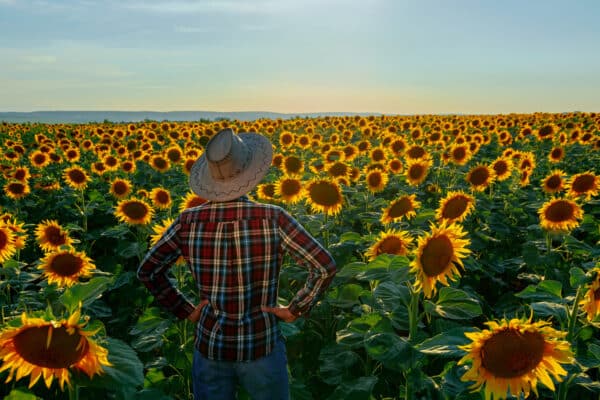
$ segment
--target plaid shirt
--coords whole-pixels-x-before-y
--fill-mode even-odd
[[[261,306],[275,307],[277,303],[279,274],[284,254],[288,253],[300,265],[307,268],[309,273],[304,287],[294,296],[289,305],[290,312],[297,315],[307,312],[319,296],[329,285],[336,272],[335,262],[329,253],[292,217],[279,206],[256,203],[243,196],[235,201],[208,203],[183,211],[141,262],[138,271],[138,277],[161,304],[183,320],[196,308],[174,285],[168,277],[168,269],[181,254],[188,263],[202,300],[208,299],[209,303],[203,307],[196,331],[195,347],[208,359],[235,361],[253,360],[270,353],[279,334],[276,316],[261,310]]]

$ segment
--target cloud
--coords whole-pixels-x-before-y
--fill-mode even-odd
[[[47,64],[54,64],[57,62],[57,58],[55,56],[47,55],[28,55],[23,57],[23,60],[28,64],[36,64],[40,65]]]
[[[16,0],[0,0],[0,6],[3,5],[11,5],[16,4]]]

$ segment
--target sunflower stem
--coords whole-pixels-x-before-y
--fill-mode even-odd
[[[579,286],[577,290],[575,298],[570,314],[568,324],[567,334],[566,339],[568,342],[572,342],[574,338],[575,328],[576,323],[578,314],[579,307],[579,303],[583,294],[582,286]]]
[[[79,194],[80,192],[80,197],[79,195],[81,205],[82,221],[82,227],[85,234],[88,230],[88,226],[87,213],[85,201],[84,190],[80,188]]]
[[[69,400],[79,400],[79,385],[75,384],[71,385],[73,386],[69,385],[68,384],[68,388]]]
[[[411,296],[410,304],[408,309],[409,317],[409,332],[408,341],[413,343],[416,339],[417,330],[418,326],[418,319],[419,303],[420,291],[414,289],[411,284],[410,290]]]

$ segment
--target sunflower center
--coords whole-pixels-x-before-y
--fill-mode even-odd
[[[369,187],[380,187],[378,186],[382,184],[382,178],[381,174],[377,172],[374,172],[368,175],[368,183]]]
[[[560,159],[562,156],[562,149],[558,148],[557,148],[553,150],[552,150],[551,154],[551,158],[556,159]]]
[[[381,161],[385,159],[385,155],[384,152],[379,149],[375,149],[377,150],[374,150],[371,156],[372,160],[376,162],[377,162]]]
[[[537,332],[524,332],[522,333],[512,329],[506,329],[496,333],[486,341],[481,350],[482,366],[493,374],[494,377],[505,378],[513,378],[521,376],[530,371],[538,365],[543,358],[545,341],[542,335]]]
[[[486,183],[489,177],[489,171],[485,168],[476,168],[470,175],[470,179],[469,179],[472,184],[476,186],[483,185]]]
[[[158,204],[168,204],[170,201],[170,197],[168,193],[164,191],[158,191],[155,198]]]
[[[459,161],[464,159],[466,156],[466,149],[462,146],[460,146],[453,150],[452,155],[454,159]]]
[[[425,171],[425,167],[423,165],[419,164],[415,164],[410,167],[409,171],[409,175],[411,179],[419,179],[423,176]]]
[[[160,157],[158,157],[153,160],[153,162],[154,166],[159,169],[166,169],[167,167],[167,161],[164,159]]]
[[[404,215],[413,210],[412,204],[409,198],[404,198],[395,202],[391,207],[389,211],[389,215],[394,218],[396,217],[400,217]]]
[[[501,175],[508,171],[508,166],[506,162],[501,160],[501,161],[496,162],[493,167],[497,175]]]
[[[552,135],[554,132],[554,130],[552,126],[551,125],[547,125],[539,129],[539,136],[542,137],[546,137]]]
[[[123,195],[129,192],[129,187],[127,183],[120,181],[117,182],[115,182],[113,186],[113,189],[116,195]]]
[[[9,244],[8,236],[1,228],[0,230],[0,250],[4,250],[7,246],[8,242]]]
[[[379,244],[377,254],[392,254],[403,255],[406,253],[404,243],[399,238],[395,237],[389,237],[382,240]]]
[[[19,195],[24,194],[25,189],[23,184],[17,182],[13,182],[8,185],[7,190],[11,193],[15,195]]]
[[[423,157],[425,154],[425,149],[419,146],[414,146],[416,147],[411,147],[408,151],[409,158],[410,157],[415,159]]]
[[[446,270],[454,255],[454,251],[451,240],[446,235],[431,238],[424,247],[420,259],[423,268],[423,272],[430,277],[434,277],[440,275]]]
[[[464,213],[467,208],[468,204],[469,204],[468,199],[462,196],[459,196],[449,200],[445,205],[442,212],[442,217],[446,219],[455,219],[460,217]]]
[[[281,187],[281,192],[285,195],[295,195],[299,193],[301,189],[300,181],[292,179],[288,179],[288,180],[283,181]]]
[[[292,157],[287,157],[284,162],[286,170],[291,173],[296,173],[300,171],[302,167],[302,163],[300,159],[296,157],[290,156]]]
[[[327,182],[318,182],[310,186],[309,192],[311,200],[315,203],[319,205],[326,206],[333,206],[339,204],[340,198],[338,191],[335,186]]]
[[[123,209],[123,213],[132,219],[136,220],[140,220],[144,218],[148,213],[148,209],[146,205],[140,202],[134,201],[130,201],[124,205]]]
[[[576,178],[572,183],[572,188],[575,192],[580,193],[584,193],[590,190],[594,187],[595,177],[591,175],[587,174],[588,175],[582,175]]]
[[[546,186],[550,189],[556,189],[560,187],[562,182],[562,181],[561,177],[557,175],[552,175],[546,182]]]
[[[331,166],[328,171],[331,176],[336,177],[343,176],[347,175],[348,169],[347,165],[341,162],[337,162]]]
[[[206,203],[206,199],[203,198],[199,196],[195,196],[188,204],[188,207],[186,208],[192,208],[203,204]]]
[[[593,297],[596,301],[599,300],[600,300],[600,287],[596,289],[593,292]]]
[[[552,222],[563,222],[569,220],[573,217],[574,212],[574,208],[572,204],[567,201],[559,200],[550,205],[546,210],[545,215],[546,219]]]
[[[65,244],[66,242],[66,235],[60,228],[53,226],[48,226],[45,231],[45,236],[48,242],[55,246],[59,246]]]
[[[73,276],[81,270],[83,265],[83,261],[78,257],[72,254],[68,253],[63,253],[55,256],[52,261],[51,266],[52,272],[58,275],[63,276]]]
[[[86,339],[81,335],[77,333],[73,334],[69,334],[66,328],[62,326],[55,328],[51,326],[43,326],[39,327],[30,327],[23,330],[13,338],[16,350],[23,359],[31,364],[41,367],[58,369],[67,368],[78,362],[88,353],[89,345]]]

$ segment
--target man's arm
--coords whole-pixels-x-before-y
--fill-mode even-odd
[[[151,248],[142,261],[137,271],[137,277],[148,289],[160,304],[177,316],[180,319],[188,318],[195,308],[173,284],[169,278],[168,273],[169,269],[177,258],[181,255],[180,244],[177,232],[181,227],[178,217],[174,222],[165,232],[159,241]]]

